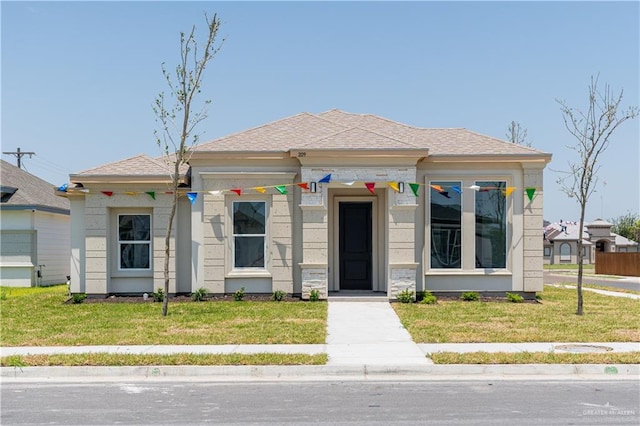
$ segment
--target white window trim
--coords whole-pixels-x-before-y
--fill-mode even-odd
[[[153,215],[147,212],[120,212],[116,214],[116,267],[117,271],[125,273],[130,272],[147,272],[152,271],[153,259]],[[150,225],[150,239],[147,241],[131,241],[127,240],[123,241],[120,240],[120,230],[119,225],[121,216],[148,216]],[[121,268],[121,244],[147,244],[149,247],[149,268]]]
[[[226,202],[227,206],[228,218],[226,229],[229,236],[227,246],[225,264],[225,278],[257,278],[272,277],[270,270],[270,260],[271,234],[270,230],[271,218],[271,196],[252,196],[251,197],[245,196],[227,196]],[[234,218],[233,205],[237,202],[261,202],[265,203],[264,267],[235,267],[235,249]]]
[[[464,262],[465,258],[463,244],[464,246],[465,232],[464,220],[465,208],[464,197],[460,197],[461,216],[460,219],[461,223],[460,236],[460,268],[435,268],[431,266],[431,251],[432,247],[431,242],[432,233],[431,228],[432,221],[431,214],[431,185],[435,182],[447,182],[452,183],[454,182],[458,184],[462,190],[465,181],[461,178],[459,179],[428,179],[425,191],[428,195],[427,199],[428,219],[428,225],[429,233],[428,237],[429,249],[427,261],[428,261],[428,265],[427,269],[433,271],[462,271],[464,268]]]
[[[571,259],[572,251],[571,244],[565,242],[560,245],[559,250],[559,260],[562,261],[569,261],[570,263]],[[569,250],[568,254],[563,254],[563,250],[561,249],[565,246],[569,247]]]

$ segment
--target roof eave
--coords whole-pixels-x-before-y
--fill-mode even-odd
[[[494,162],[515,162],[538,163],[548,164],[551,160],[552,155],[545,153],[543,154],[443,154],[429,155],[425,161],[434,163],[441,162],[452,162],[485,163],[489,161]]]

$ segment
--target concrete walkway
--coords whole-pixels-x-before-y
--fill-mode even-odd
[[[410,335],[402,325],[397,315],[389,303],[381,302],[365,302],[329,301],[328,306],[327,343],[326,348],[329,358],[328,365],[364,365],[405,366],[428,365],[432,363],[412,340]]]

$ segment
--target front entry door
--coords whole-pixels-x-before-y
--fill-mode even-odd
[[[372,202],[339,202],[339,277],[341,290],[372,290]]]

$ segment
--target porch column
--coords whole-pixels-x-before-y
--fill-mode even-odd
[[[541,234],[543,227],[543,172],[544,164],[523,164],[524,172],[524,188],[536,188],[533,199],[529,200],[525,190],[524,197],[524,209],[523,213],[524,221],[524,236],[523,245],[524,251],[523,274],[524,280],[523,291],[528,292],[539,292],[543,290],[543,239]]]

